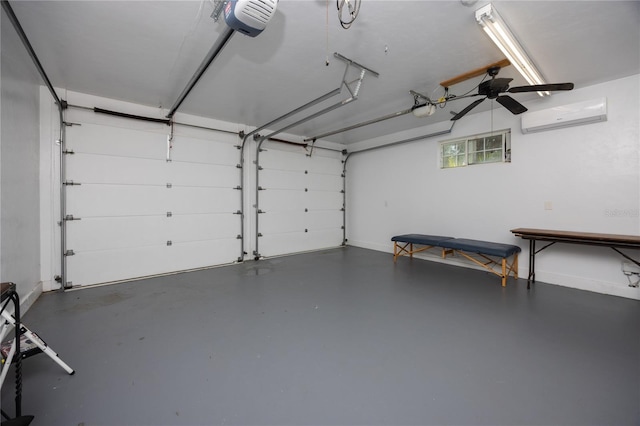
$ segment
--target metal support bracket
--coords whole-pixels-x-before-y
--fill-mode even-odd
[[[78,182],[74,182],[73,180],[67,180],[69,181],[65,181],[63,184],[67,186],[79,186],[82,184]]]

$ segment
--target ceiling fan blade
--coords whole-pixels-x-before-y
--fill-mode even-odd
[[[511,97],[506,95],[496,97],[497,102],[509,110],[514,115],[520,114],[529,110],[522,104]]]
[[[461,118],[478,105],[486,99],[487,98],[483,98],[475,101],[469,105],[460,112],[454,116],[451,120],[451,121],[455,121]]]
[[[531,92],[535,92],[542,91],[540,92],[549,91],[562,91],[571,90],[575,87],[573,83],[559,83],[555,84],[547,84],[524,86],[520,86],[511,88],[507,91],[511,93]]]

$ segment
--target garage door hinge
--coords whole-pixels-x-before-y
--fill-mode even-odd
[[[65,150],[64,149],[63,154],[67,154],[72,155],[76,153],[72,150]]]
[[[257,213],[260,214],[266,213],[266,212],[260,209],[258,209]]]
[[[170,240],[169,239],[166,243],[167,246],[172,246],[172,241]]]
[[[237,211],[232,214],[241,215],[242,215],[242,211],[241,210],[237,210]]]
[[[71,256],[75,255],[75,252],[73,250],[69,249],[70,250],[66,250],[64,254],[66,256]]]
[[[237,164],[236,167],[236,168],[241,169],[242,169],[242,165],[241,164]]]
[[[72,215],[66,215],[65,217],[65,221],[68,221],[81,220],[81,218],[76,218]]]
[[[79,123],[68,122],[64,122],[64,125],[68,127],[77,126],[81,126],[81,124]]]
[[[172,212],[167,212],[166,215],[166,217],[172,217]]]
[[[258,186],[258,190],[263,191],[261,190],[265,190],[267,189],[261,186]]]
[[[166,186],[166,188],[172,188],[172,184],[171,183],[167,183]]]
[[[67,186],[79,186],[82,184],[78,182],[74,182],[73,180],[67,180],[69,181],[65,181],[63,184]]]
[[[238,190],[242,190],[242,187],[238,185],[239,186],[237,186],[233,189]]]
[[[237,239],[241,240],[242,238],[242,236],[238,234],[236,238]]]
[[[258,237],[263,237],[263,234],[259,233],[258,232]],[[254,255],[256,253],[254,250]]]

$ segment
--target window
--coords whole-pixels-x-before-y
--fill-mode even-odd
[[[453,168],[476,164],[499,162],[510,162],[510,129],[467,137],[466,138],[441,142],[439,147],[440,151],[440,168]]]

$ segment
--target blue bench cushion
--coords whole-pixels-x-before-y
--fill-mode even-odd
[[[438,244],[442,247],[474,253],[478,253],[506,258],[521,251],[520,247],[514,245],[491,242],[467,239],[455,238],[457,239],[450,239],[442,241]]]
[[[395,236],[390,239],[395,242],[401,242],[417,244],[423,245],[440,246],[443,241],[452,239],[454,237],[442,236],[427,235],[419,234],[407,234],[403,235]]]

